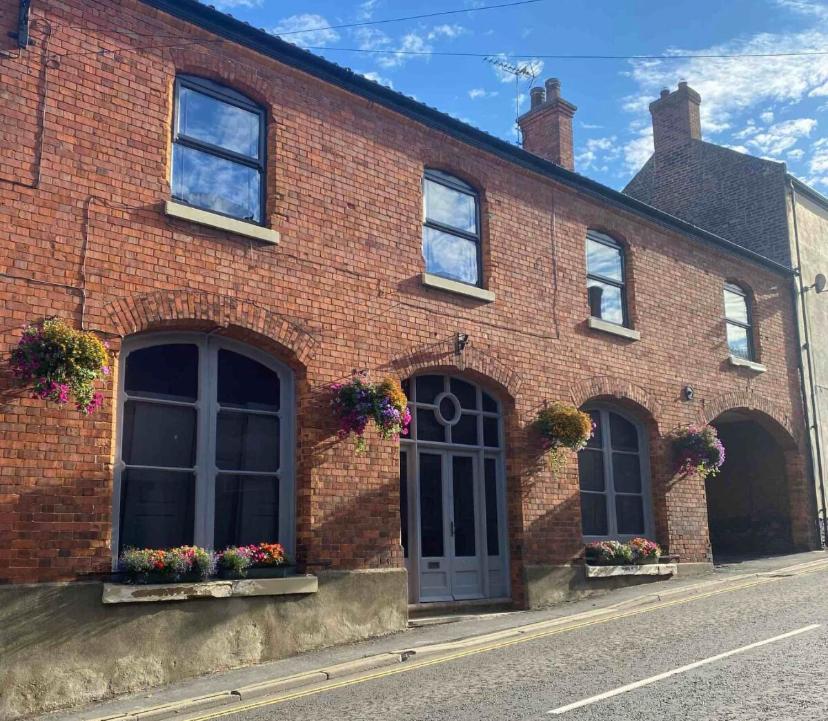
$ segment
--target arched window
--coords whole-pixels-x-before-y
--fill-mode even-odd
[[[129,547],[166,548],[189,543],[214,548],[265,541],[278,542],[293,550],[293,384],[291,372],[265,354],[230,340],[201,334],[160,334],[126,340],[122,354],[123,371],[120,378],[119,450],[116,468],[116,515],[119,519],[115,549]]]
[[[620,244],[608,236],[590,229],[587,234],[586,245],[588,294],[590,313],[591,317],[626,327],[628,323],[625,277],[624,251]]]
[[[426,273],[476,286],[482,286],[482,270],[479,207],[479,198],[475,190],[463,181],[437,170],[426,169],[423,184],[424,221],[423,228],[423,253]]]
[[[646,441],[639,425],[627,416],[610,407],[598,406],[585,408],[595,424],[595,431],[587,446],[578,454],[582,527],[583,535],[590,539],[625,538],[651,534],[649,477]]]
[[[241,220],[261,224],[263,219],[265,148],[265,111],[241,94],[205,79],[191,76],[179,76],[175,83],[175,103],[171,183],[173,199],[189,205]]]
[[[724,297],[726,328],[728,346],[731,356],[750,361],[755,360],[755,350],[753,338],[752,322],[747,292],[738,285],[727,283],[724,288]]]

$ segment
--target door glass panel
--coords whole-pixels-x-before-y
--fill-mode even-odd
[[[278,374],[253,359],[221,348],[218,353],[218,401],[222,406],[275,412],[280,409],[280,382]]]
[[[405,451],[400,454],[400,512],[401,534],[401,543],[404,553],[404,557],[408,559],[408,459],[408,455]]]
[[[613,453],[612,459],[613,469],[613,482],[615,491],[625,493],[641,493],[641,473],[639,456],[634,454]]]
[[[497,461],[492,458],[484,459],[486,522],[487,550],[488,556],[499,556],[499,529],[497,505]]]
[[[484,417],[483,420],[484,442],[485,445],[491,447],[499,447],[499,422],[498,418],[492,417]]]
[[[216,464],[220,469],[252,471],[278,471],[280,460],[279,418],[274,416],[222,411],[218,415],[216,433]]]
[[[130,395],[139,395],[146,398],[166,399],[187,402],[196,402],[198,394],[198,347],[192,344],[165,344],[139,349],[128,353],[125,371],[125,390]]]
[[[192,472],[164,471],[137,469],[125,469],[121,476],[121,511],[119,544],[121,550],[128,547],[143,548],[168,548],[193,544],[194,532],[194,500],[195,478]]]
[[[451,431],[453,443],[465,445],[478,445],[478,428],[477,415],[467,414],[462,414],[457,424],[453,426]]]
[[[421,453],[419,457],[420,514],[421,522],[421,556],[426,557],[444,557],[443,497],[442,470],[442,459],[441,455]]]
[[[477,390],[475,386],[465,381],[453,377],[450,382],[451,391],[457,398],[461,407],[465,410],[473,410],[477,409]]]
[[[581,490],[598,491],[605,491],[605,486],[604,465],[603,452],[591,450],[587,448],[578,453],[578,462],[580,486]]]
[[[580,495],[581,503],[582,527],[584,535],[591,535],[602,536],[608,534],[607,511],[606,496],[602,494],[582,492]]]
[[[123,459],[127,465],[139,465],[184,468],[192,468],[195,464],[196,440],[196,409],[188,406],[179,406],[139,401],[127,401],[124,406]]]
[[[233,545],[244,545],[265,542],[274,542],[278,541],[279,493],[279,479],[274,476],[254,476],[219,474],[216,479],[214,548],[220,549]]]
[[[645,533],[644,524],[643,501],[642,496],[634,495],[617,495],[615,499],[618,530],[618,534],[641,534]]]
[[[636,426],[618,414],[609,413],[611,446],[614,450],[633,451],[638,451],[639,446],[638,433]]]
[[[423,441],[445,441],[446,433],[446,427],[439,423],[433,410],[419,408],[417,411],[416,422],[417,420],[416,431],[417,439]]]
[[[463,456],[453,456],[453,504],[454,526],[454,544],[455,556],[462,557],[476,556],[474,486],[473,458]]]
[[[416,377],[416,383],[417,403],[433,404],[435,402],[437,395],[444,391],[444,377],[436,375],[425,375]]]

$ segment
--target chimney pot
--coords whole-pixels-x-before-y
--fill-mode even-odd
[[[523,139],[523,148],[527,151],[570,170],[574,167],[572,119],[577,107],[560,97],[560,81],[556,78],[549,78],[545,83],[545,87],[535,87],[530,90],[531,108],[518,119]]]
[[[538,86],[531,88],[530,93],[531,105],[531,109],[535,109],[543,104],[545,100],[545,91],[543,87]]]
[[[665,87],[660,92],[660,96],[661,98],[665,98],[670,95],[670,91],[669,89]]]
[[[701,96],[688,85],[687,81],[679,81],[677,90],[671,92],[666,88],[661,91],[659,98],[651,103],[649,107],[652,116],[655,156],[666,153],[687,145],[693,140],[701,140],[700,110]]]
[[[551,101],[560,98],[560,92],[561,84],[558,78],[548,78],[545,83],[546,89],[546,95],[547,101]]]

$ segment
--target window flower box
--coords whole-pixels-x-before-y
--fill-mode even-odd
[[[677,563],[660,563],[654,562],[631,565],[585,565],[585,574],[587,578],[608,578],[626,576],[671,576],[677,573]]]

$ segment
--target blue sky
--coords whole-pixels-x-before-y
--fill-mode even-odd
[[[463,13],[427,19],[334,30],[326,26],[498,4],[509,0],[290,0],[211,0],[211,5],[253,24],[306,47],[357,48],[389,52],[369,53],[313,49],[317,53],[504,139],[514,140],[515,99],[527,109],[529,80],[522,79],[516,93],[514,78],[480,58],[398,55],[395,50],[458,52],[528,56],[510,62],[526,64],[538,73],[538,84],[548,77],[560,77],[563,96],[579,107],[574,120],[576,171],[621,189],[653,151],[648,106],[663,86],[673,88],[684,79],[702,95],[703,138],[751,154],[787,162],[790,172],[828,194],[828,55],[774,58],[631,60],[536,59],[543,54],[645,55],[828,52],[828,0],[673,0],[661,3],[648,0],[546,0],[522,6]]]

